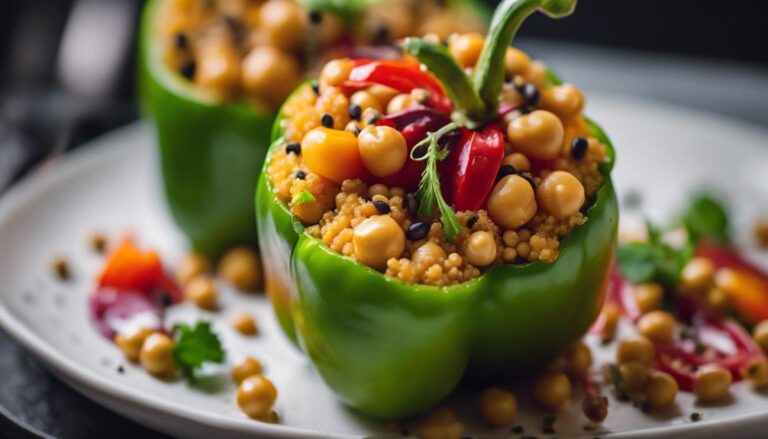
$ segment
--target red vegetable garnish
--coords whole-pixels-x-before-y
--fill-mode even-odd
[[[444,162],[440,163],[440,171],[443,194],[447,201],[457,210],[477,210],[482,207],[495,182],[504,154],[504,137],[500,127],[494,123],[476,131],[461,127],[461,136],[456,147]]]
[[[452,109],[452,105],[438,80],[428,73],[420,70],[418,64],[410,62],[383,60],[357,60],[349,76],[348,86],[355,87],[363,85],[377,84],[390,87],[402,93],[409,93],[415,89],[426,89],[429,93],[428,106],[450,115]]]
[[[376,123],[379,125],[391,126],[401,132],[406,140],[409,151],[418,143],[425,138],[428,132],[434,132],[450,122],[450,118],[443,113],[426,107],[415,107],[396,114],[386,116]],[[412,160],[409,155],[404,167],[393,175],[382,178],[377,178],[375,182],[384,184],[390,187],[400,187],[408,191],[415,190],[418,186],[425,167],[425,162]]]
[[[164,307],[181,300],[181,293],[177,285],[167,277],[157,251],[141,251],[130,238],[126,238],[109,256],[99,277],[97,289],[89,301],[89,309],[92,322],[103,336],[111,339],[125,327],[132,325],[157,329],[161,329]]]
[[[115,334],[129,326],[137,326],[158,329],[162,329],[162,310],[149,296],[142,292],[130,290],[121,290],[107,287],[101,288],[89,298],[89,311],[92,323],[105,338],[113,339]]]
[[[156,290],[161,290],[169,295],[172,302],[181,301],[181,293],[176,285],[165,274],[163,266],[158,253],[152,250],[144,251],[138,249],[132,239],[126,238],[109,256],[98,282],[100,288],[109,287],[121,290],[134,290],[149,294]]]
[[[768,276],[758,267],[745,259],[734,249],[704,239],[697,246],[695,255],[711,260],[718,269],[729,269],[720,275],[730,277],[728,284],[734,287],[725,289],[730,305],[742,319],[751,324],[755,324],[768,318]]]

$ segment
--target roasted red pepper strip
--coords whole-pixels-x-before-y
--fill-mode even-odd
[[[173,303],[181,300],[181,294],[175,283],[166,277],[159,255],[154,251],[143,251],[136,247],[132,239],[126,238],[110,255],[99,277],[98,284],[99,288],[105,288],[110,287],[119,290],[131,290],[149,293],[156,288],[168,293]]]
[[[733,288],[724,288],[731,306],[747,323],[755,324],[768,318],[768,276],[759,268],[745,259],[734,249],[705,240],[699,243],[694,255],[711,260],[718,269],[730,269],[730,273],[723,273],[722,276],[731,276],[728,284],[732,284]]]
[[[424,89],[429,92],[429,106],[447,114],[451,113],[452,105],[439,82],[430,74],[420,70],[417,64],[408,62],[380,60],[376,61],[364,60],[358,60],[350,73],[348,86],[356,86],[362,84],[377,84],[390,87],[402,93],[408,93],[417,88]]]
[[[443,194],[447,201],[457,210],[478,210],[484,205],[487,197],[494,185],[504,154],[504,137],[500,126],[492,124],[476,131],[462,128],[460,140],[447,159],[441,163],[440,171]]]

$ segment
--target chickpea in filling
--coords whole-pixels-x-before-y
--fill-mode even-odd
[[[431,32],[443,39],[454,31],[476,31],[484,28],[481,20],[455,8],[448,8],[447,2],[434,0],[416,2],[405,0],[391,0],[368,8],[360,21],[352,28],[346,27],[341,17],[328,11],[307,11],[296,0],[168,0],[162,16],[160,30],[163,41],[164,60],[170,68],[203,89],[213,93],[223,99],[241,98],[246,101],[254,101],[273,109],[277,108],[304,76],[304,72],[313,70],[325,49],[330,49],[350,38],[362,45],[384,45],[410,35],[421,35]],[[314,47],[310,53],[304,47]]]
[[[407,95],[377,84],[350,91],[340,88],[354,66],[348,58],[331,61],[323,68],[316,84],[303,86],[290,97],[283,108],[284,143],[273,151],[267,170],[275,195],[308,227],[306,232],[341,254],[405,282],[447,286],[479,277],[484,270],[496,265],[554,261],[559,257],[560,242],[575,228],[588,220],[584,213],[586,202],[604,181],[598,167],[606,160],[606,148],[592,133],[583,116],[584,96],[572,85],[548,85],[542,75],[543,66],[518,49],[510,48],[507,55],[507,77],[500,99],[518,108],[504,115],[505,153],[498,177],[482,209],[455,212],[462,230],[452,242],[446,239],[441,221],[417,215],[418,202],[412,192],[376,181],[398,174],[409,159],[408,144],[399,130],[376,123],[380,118],[425,104],[425,90],[416,89]],[[454,35],[448,39],[448,49],[468,70],[473,67],[483,43],[480,35]]]

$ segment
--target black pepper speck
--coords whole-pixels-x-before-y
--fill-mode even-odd
[[[378,213],[382,215],[390,213],[391,209],[388,203],[384,201],[378,200],[379,201],[374,201],[373,204],[376,209]]]
[[[583,137],[575,137],[571,144],[571,151],[572,157],[576,160],[580,160],[585,157],[588,150],[589,145],[587,140]]]
[[[351,104],[348,109],[348,113],[351,118],[355,120],[360,120],[360,118],[362,114],[362,110],[360,106],[356,104]]]
[[[412,241],[417,241],[423,239],[428,235],[430,227],[426,222],[415,222],[410,225],[406,233],[407,238]]]
[[[321,120],[322,125],[327,128],[333,128],[334,126],[334,121],[333,116],[327,113],[323,113]]]
[[[301,153],[301,145],[297,142],[289,142],[286,146],[284,151],[288,154],[292,153],[298,155],[302,154]]]

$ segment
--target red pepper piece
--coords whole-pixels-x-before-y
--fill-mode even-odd
[[[136,247],[132,239],[126,238],[110,255],[98,280],[99,288],[111,287],[120,290],[133,290],[149,294],[155,289],[160,289],[169,294],[173,303],[181,300],[181,294],[177,286],[166,276],[158,253],[154,251],[143,251]]]
[[[401,132],[406,140],[409,151],[418,143],[425,138],[428,132],[435,132],[452,121],[445,114],[426,107],[415,107],[396,114],[387,116],[378,121],[376,125],[382,125],[394,128]],[[376,182],[384,184],[390,187],[400,187],[408,191],[413,191],[418,187],[426,162],[411,160],[410,155],[402,169],[393,175],[376,179]]]
[[[732,306],[739,316],[749,323],[754,324],[768,318],[768,276],[758,267],[745,259],[734,249],[705,240],[698,244],[695,252],[696,256],[710,259],[718,269],[724,268],[731,269],[732,282],[738,287],[726,290]]]
[[[458,211],[469,210],[476,210],[482,207],[495,182],[504,154],[504,138],[500,126],[496,124],[491,124],[478,131],[462,128],[459,142],[448,158],[441,163],[440,170],[444,196]]]
[[[429,92],[429,106],[447,114],[451,113],[452,105],[438,80],[428,73],[420,70],[417,64],[399,61],[379,60],[375,61],[367,60],[358,60],[350,73],[348,85],[354,87],[363,84],[377,84],[390,87],[402,93],[408,93],[417,88],[424,89]]]

